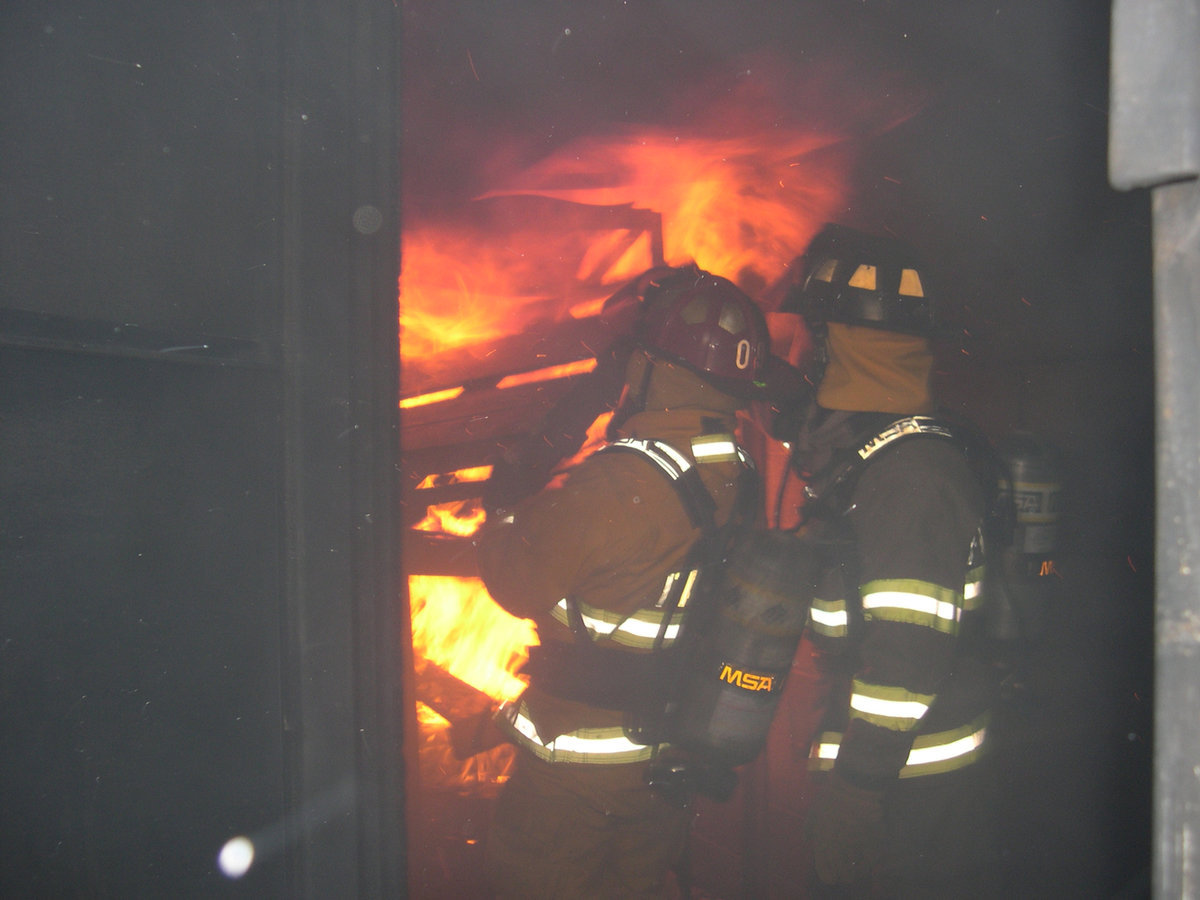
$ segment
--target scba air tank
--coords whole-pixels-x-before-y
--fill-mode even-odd
[[[1026,432],[1013,432],[997,442],[996,448],[1007,469],[1006,476],[1000,483],[1000,497],[1011,521],[1011,538],[991,564],[1000,563],[1003,577],[992,581],[993,600],[989,600],[989,633],[1002,641],[1038,641],[1043,637],[1048,610],[1059,590],[1056,556],[1060,548],[1060,521],[1063,510],[1063,466],[1059,452],[1037,435]]]
[[[819,565],[815,552],[797,537],[781,531],[760,531],[749,535],[730,552],[711,616],[689,661],[672,730],[672,742],[716,762],[736,767],[752,761],[762,750],[807,619]]]
[[[1018,557],[1027,575],[1046,574],[1044,567],[1051,563],[1058,548],[1062,490],[1062,467],[1056,451],[1040,438],[1028,432],[1015,432],[998,442],[997,448],[1008,469],[1008,484],[1001,483],[1001,492],[1011,498],[1013,517],[1013,533],[1009,550]]]

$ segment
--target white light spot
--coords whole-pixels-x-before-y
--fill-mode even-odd
[[[230,879],[237,879],[243,876],[253,863],[254,855],[254,846],[249,838],[242,836],[231,838],[223,847],[218,855],[218,865],[222,872]]]

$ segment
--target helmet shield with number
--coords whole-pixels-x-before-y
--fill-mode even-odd
[[[696,269],[695,280],[668,295],[656,299],[647,310],[642,332],[642,345],[650,353],[680,363],[725,392],[738,396],[753,395],[762,388],[771,345],[765,316],[754,301],[729,280]]]

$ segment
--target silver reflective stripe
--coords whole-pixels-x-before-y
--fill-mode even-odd
[[[968,555],[966,582],[963,589],[964,605],[964,610],[970,612],[981,608],[984,601],[984,585],[987,569],[987,559],[985,551],[985,542],[982,525],[977,530],[970,547]]]
[[[840,732],[826,732],[815,742],[810,750],[810,767],[823,770],[831,768],[839,754],[842,735]]]
[[[870,619],[873,613],[883,613],[880,618],[899,618],[917,624],[926,624],[940,631],[952,630],[961,618],[961,606],[953,600],[941,599],[922,593],[897,590],[880,590],[862,594],[863,613]],[[917,615],[900,617],[887,614],[893,611],[900,611]]]
[[[953,432],[940,423],[936,419],[924,416],[913,416],[898,420],[882,432],[873,437],[862,447],[857,451],[860,458],[865,460],[894,441],[907,435],[919,433],[953,437]]]
[[[809,611],[810,623],[816,633],[829,637],[845,637],[848,631],[849,617],[844,600],[827,601],[818,599],[814,599]]]
[[[642,453],[662,468],[674,481],[680,476],[660,460],[664,456],[670,459],[680,471],[685,473],[692,468],[692,462],[683,454],[664,442],[632,438],[623,438],[612,442],[612,445],[629,447]]]
[[[691,440],[692,453],[697,464],[739,460],[747,466],[753,466],[752,460],[736,442],[732,436],[727,434],[697,436]],[[669,458],[681,472],[687,472],[692,466],[691,460],[667,443],[659,441],[631,438],[622,438],[611,442],[611,445],[629,447],[639,451],[666,471],[673,480],[679,476],[661,461],[662,456]]]
[[[693,456],[698,463],[717,462],[729,462],[736,461],[739,457],[739,448],[730,434],[697,436],[691,439],[691,447]]]
[[[987,729],[985,725],[965,736],[943,743],[937,743],[922,747],[914,747],[910,752],[907,761],[908,766],[927,766],[965,756],[982,747],[986,739]]]
[[[532,720],[526,715],[524,701],[503,703],[497,715],[497,720],[502,729],[508,732],[518,744],[545,761],[555,763],[616,764],[639,762],[654,757],[661,745],[642,745],[627,739],[621,726],[594,728],[581,728],[558,736],[547,742],[542,740]]]
[[[687,604],[694,588],[696,579],[699,574],[699,569],[687,570],[685,582],[676,605],[678,610],[682,610]],[[657,608],[662,608],[667,601],[674,586],[685,573],[677,571],[672,573],[666,578],[663,589],[658,600],[653,604]]]
[[[981,569],[967,574],[969,579],[964,586],[964,609],[968,611],[972,611],[979,608],[983,589],[983,573]]]
[[[656,606],[640,609],[629,616],[595,608],[583,603],[577,603],[581,618],[591,637],[608,637],[620,645],[639,648],[652,648],[662,630],[662,647],[670,646],[676,639],[686,620],[686,606],[698,574],[696,570],[691,570],[673,614]],[[552,618],[567,627],[571,627],[568,600],[564,598],[558,602],[551,612]],[[670,580],[665,590],[670,590]],[[668,623],[663,627],[664,619]]]
[[[860,694],[852,694],[850,701],[851,708],[878,718],[884,718],[909,722],[915,722],[922,718],[929,708],[928,704],[917,701],[903,701],[885,700]]]
[[[851,718],[859,718],[877,726],[895,731],[910,731],[916,727],[934,701],[934,695],[919,694],[894,686],[871,684],[855,677],[852,682],[852,692],[850,700]]]
[[[687,574],[687,578],[676,605],[678,614],[681,615],[689,600],[699,573],[699,569],[690,569]],[[666,599],[665,595],[660,601],[658,605],[662,605]],[[675,581],[681,573],[673,573]]]
[[[917,736],[898,777],[909,778],[942,773],[966,767],[978,759],[986,747],[989,717],[985,714],[967,725],[955,729]],[[832,768],[838,756],[843,735],[839,732],[823,732],[810,749],[809,769],[826,772]]]
[[[628,616],[577,602],[580,615],[590,635],[611,638],[615,643],[632,648],[652,649],[669,646],[676,640],[685,620],[685,610],[697,581],[700,569],[689,569],[677,602],[672,611],[664,609],[680,578],[685,577],[685,571],[674,571],[667,575],[659,596],[652,606],[639,609]],[[675,482],[695,466],[688,457],[668,444],[660,441],[632,438],[622,438],[609,444],[636,450],[657,466]],[[728,453],[750,465],[750,461],[728,434],[700,436],[693,440],[693,447],[699,448],[697,462],[716,461]],[[557,603],[551,614],[554,619],[568,628],[572,627],[569,601],[565,598]],[[662,633],[662,643],[657,645],[660,629]]]

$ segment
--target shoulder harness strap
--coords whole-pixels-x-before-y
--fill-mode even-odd
[[[834,495],[837,490],[859,475],[870,460],[884,450],[894,446],[898,443],[919,436],[929,436],[950,439],[966,447],[966,441],[946,419],[932,416],[907,416],[894,421],[881,431],[872,435],[859,445],[857,450],[839,457],[805,487],[804,491],[808,504],[816,504]]]
[[[651,439],[623,438],[612,442],[598,452],[635,452],[652,462],[665,474],[676,491],[693,525],[701,530],[707,538],[713,538],[717,531],[714,516],[716,505],[701,479],[695,465],[683,454],[664,442]],[[753,464],[748,455],[727,435],[706,435],[693,440],[693,452],[699,462],[739,459],[745,468],[753,472]]]

